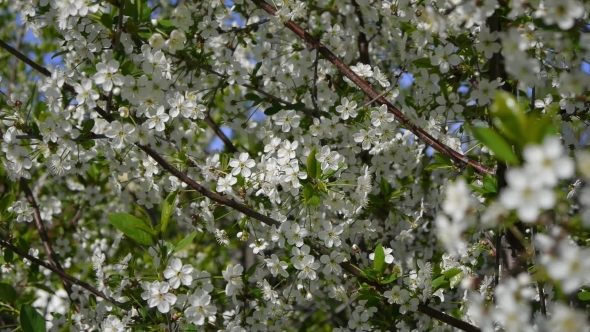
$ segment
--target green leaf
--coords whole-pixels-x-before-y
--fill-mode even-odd
[[[4,214],[13,203],[14,201],[14,196],[11,194],[4,196],[0,201],[0,214]]]
[[[297,104],[290,105],[290,107],[289,108],[296,111],[304,109],[307,106],[303,103],[295,103]]]
[[[450,285],[451,288],[455,288],[461,281],[463,278],[463,271],[461,271],[461,272],[453,276],[449,279]]]
[[[380,302],[381,298],[380,294],[370,289],[363,289],[358,292],[359,296],[355,297],[355,301],[363,300],[367,300],[367,305],[370,306],[375,306]]]
[[[169,223],[172,214],[176,205],[176,200],[178,193],[177,191],[170,193],[165,200],[163,204],[160,223],[161,223],[161,232],[165,232]]]
[[[111,29],[113,24],[113,19],[110,13],[103,13],[100,18],[100,22],[108,29]]]
[[[392,188],[389,182],[383,177],[382,177],[379,184],[380,190],[384,197],[389,197],[392,192]]]
[[[483,188],[488,192],[493,193],[497,193],[498,186],[497,179],[489,174],[485,174],[483,177]]]
[[[431,62],[430,58],[422,58],[411,61],[413,62],[411,63],[418,68],[432,68],[433,66],[431,63]]]
[[[579,293],[578,292],[577,296],[579,300],[584,301],[590,301],[590,292],[586,291],[583,291]]]
[[[383,273],[383,272],[386,268],[385,259],[385,252],[381,244],[378,244],[375,250],[374,257],[373,266],[376,271],[378,271],[379,275]]]
[[[492,113],[494,117],[494,124],[501,130],[502,134],[517,144],[523,141],[523,133],[524,135],[526,117],[522,109],[513,95],[503,91],[498,91],[495,96],[495,98],[491,108]]]
[[[450,166],[454,165],[453,164],[452,160],[447,156],[437,152],[433,156],[436,162],[446,164]]]
[[[147,6],[142,3],[146,0],[141,1],[137,0],[135,0],[137,5],[138,5],[138,13],[141,13],[141,17],[142,21],[148,21],[151,19],[151,15],[152,11],[150,7],[151,6]]]
[[[197,231],[193,231],[193,232],[180,241],[175,247],[173,253],[173,254],[178,252],[185,248],[187,246],[192,243],[197,234]]]
[[[227,169],[229,161],[229,155],[225,153],[221,153],[220,156],[220,161],[221,169],[223,170]]]
[[[425,167],[425,170],[434,170],[438,169],[451,168],[452,166],[445,163],[442,163],[434,162]]]
[[[366,278],[373,280],[378,280],[378,275],[380,274],[377,270],[373,269],[365,269],[361,271],[361,275]]]
[[[253,70],[252,76],[256,76],[257,72],[258,72],[262,65],[262,62],[260,62],[256,64]]]
[[[388,284],[394,282],[396,279],[397,281],[397,274],[395,273],[393,273],[391,274],[381,281],[381,284]]]
[[[139,15],[140,11],[138,10],[141,5],[141,1],[140,0],[136,0],[137,6],[132,3],[131,0],[125,0],[123,11],[123,14],[126,16],[132,17],[134,21],[138,22],[139,18],[138,14]]]
[[[412,189],[408,187],[404,187],[392,193],[390,198],[388,199],[394,199],[401,196],[405,193],[411,190]]]
[[[65,50],[63,50],[52,55],[51,59],[53,59],[57,57],[70,52],[72,50],[67,49]]]
[[[4,250],[4,254],[3,257],[5,262],[8,263],[12,263],[14,260],[14,254],[12,250],[7,248]]]
[[[244,279],[242,280],[246,281],[254,274],[259,263],[255,263],[250,267],[248,269],[244,275]]]
[[[170,20],[166,20],[162,19],[164,20],[158,20],[158,24],[160,28],[168,29],[172,29],[176,27],[175,26],[174,23]]]
[[[271,116],[278,113],[278,112],[282,110],[283,107],[279,104],[277,102],[276,106],[274,102],[272,105],[272,106],[264,110],[264,114],[268,116]]]
[[[255,102],[260,100],[261,98],[257,95],[253,93],[247,93],[244,97],[246,100],[253,101]]]
[[[312,185],[308,183],[304,187],[303,192],[304,202],[306,205],[315,206],[319,206],[321,202],[318,192]]]
[[[470,128],[475,138],[477,139],[493,151],[495,155],[499,160],[507,162],[514,165],[520,163],[515,153],[513,152],[512,147],[501,135],[491,128],[487,127],[482,127],[476,126]]]
[[[449,282],[445,279],[444,275],[441,276],[432,281],[431,285],[432,289],[432,292],[436,292],[440,288],[448,286]]]
[[[93,128],[95,124],[95,123],[94,119],[88,119],[83,122],[82,125],[81,135],[86,135],[90,133]]]
[[[28,304],[23,304],[20,309],[20,322],[21,328],[23,332],[46,332],[46,323],[44,319],[35,308]]]
[[[155,235],[154,231],[148,228],[142,220],[132,215],[124,213],[117,214],[111,214],[107,216],[107,218],[111,224],[128,237],[140,244],[148,246],[152,244],[152,239]]]
[[[135,63],[134,65],[133,61],[125,61],[121,66],[121,73],[124,75],[130,75],[133,71],[135,68]]]
[[[6,283],[0,283],[0,299],[3,302],[10,304],[14,303],[14,302],[17,298],[17,294],[15,289],[10,284]]]
[[[462,272],[463,271],[459,268],[452,268],[444,272],[444,274],[443,274],[445,278],[446,279],[448,280],[454,276]]]
[[[321,164],[317,161],[316,157],[317,153],[317,149],[315,147],[310,153],[307,159],[307,170],[308,176],[312,179],[316,179],[320,178],[321,174]]]

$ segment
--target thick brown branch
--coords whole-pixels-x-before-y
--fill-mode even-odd
[[[395,115],[397,121],[432,148],[444,155],[459,163],[471,165],[479,174],[494,174],[494,170],[482,164],[472,160],[437,140],[424,130],[413,123],[394,106],[382,97],[376,101],[387,106],[389,112]],[[319,52],[328,60],[333,64],[348,78],[354,83],[371,98],[377,98],[379,94],[371,85],[364,80],[353,71],[331,51],[324,45],[292,21],[288,21],[284,25],[301,38],[310,46],[320,51]],[[276,11],[271,5],[262,0],[252,0],[257,6],[273,16]]]

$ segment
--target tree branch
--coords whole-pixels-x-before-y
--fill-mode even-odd
[[[46,76],[51,77],[51,72],[42,66],[38,64],[29,58],[0,39],[0,46],[16,57],[30,66],[37,71]]]
[[[46,229],[41,218],[40,212],[32,191],[24,178],[20,178],[20,185],[29,203],[34,208],[33,217],[34,221],[39,234],[46,252],[48,256],[49,260],[57,270],[64,271],[60,263],[57,255],[53,249]],[[66,280],[62,278],[61,280],[64,287],[69,297],[71,296],[72,292],[71,287]]]
[[[2,239],[0,239],[0,246],[9,249],[20,256],[25,258],[32,262],[41,266],[57,274],[62,280],[66,280],[71,283],[79,286],[85,289],[98,297],[102,298],[112,304],[126,310],[130,309],[126,306],[109,297],[105,294],[92,286],[91,285],[72,276],[60,269],[58,269],[53,265],[34,257],[22,251],[18,248],[9,243]]]
[[[494,170],[482,164],[472,160],[444,144],[436,139],[424,130],[411,122],[403,113],[384,98],[382,97],[376,101],[387,106],[389,112],[395,115],[396,120],[432,148],[444,155],[459,163],[470,165],[480,174],[494,174]],[[331,51],[324,45],[292,21],[288,21],[284,25],[295,33],[309,45],[320,52],[327,59],[333,64],[348,78],[354,83],[371,98],[377,98],[379,94],[371,85],[364,80],[353,71]],[[263,0],[252,0],[257,6],[273,16],[276,12],[275,8]]]

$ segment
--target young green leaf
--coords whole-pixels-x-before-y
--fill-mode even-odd
[[[380,283],[383,284],[388,284],[394,282],[396,279],[397,281],[397,274],[395,273],[393,273],[383,279]]]
[[[579,293],[578,292],[577,296],[579,300],[584,301],[590,301],[590,292],[586,291],[583,291]]]
[[[380,182],[379,184],[380,190],[384,197],[388,197],[391,195],[392,191],[392,187],[389,182],[384,178],[386,177],[382,177]]]
[[[177,191],[170,193],[165,200],[163,204],[161,215],[161,232],[165,232],[169,223],[172,213],[173,212],[176,205],[176,200],[178,193]]]
[[[308,183],[309,184],[306,184],[303,190],[304,203],[307,205],[314,206],[318,206],[321,202],[321,200],[317,190],[312,185]]]
[[[512,146],[498,133],[494,129],[487,127],[482,127],[476,126],[471,128],[471,130],[476,139],[477,139],[493,151],[495,155],[499,160],[507,162],[514,165],[520,163],[516,155],[513,151]]]
[[[180,241],[175,247],[173,251],[173,254],[178,252],[185,248],[187,246],[192,243],[197,234],[197,231],[193,231],[193,232]]]
[[[14,201],[14,196],[11,194],[4,196],[0,201],[0,214],[4,214],[12,204]]]
[[[310,178],[313,179],[318,179],[321,175],[321,164],[316,160],[317,150],[315,147],[310,153],[308,156],[307,161],[307,172]]]
[[[12,304],[17,299],[17,295],[16,291],[10,284],[6,283],[0,283],[0,300],[5,303]]]
[[[385,259],[385,252],[381,244],[379,244],[375,249],[373,265],[374,265],[374,269],[381,275],[386,268]]]
[[[485,174],[483,177],[483,188],[488,192],[492,193],[496,193],[498,188],[497,179],[489,174]]]
[[[28,304],[22,304],[20,310],[20,315],[19,319],[22,331],[25,332],[46,332],[46,323],[44,318],[35,308]]]
[[[111,214],[106,217],[110,223],[125,235],[133,240],[138,243],[144,245],[152,245],[152,239],[155,235],[154,231],[146,227],[143,221],[136,217],[132,215],[124,213],[117,214]]]

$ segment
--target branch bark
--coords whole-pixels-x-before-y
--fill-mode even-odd
[[[494,170],[482,164],[472,160],[439,141],[432,136],[427,132],[413,123],[398,109],[383,97],[379,97],[376,102],[387,106],[389,112],[395,115],[396,120],[428,145],[437,151],[458,163],[465,165],[471,165],[479,174],[495,174]],[[354,72],[350,68],[322,43],[317,40],[293,21],[289,21],[284,24],[288,28],[307,43],[311,47],[318,50],[324,57],[338,68],[342,73],[359,87],[364,92],[371,98],[376,98],[380,95],[373,87]],[[266,2],[262,0],[251,0],[257,6],[271,15],[276,14],[276,9]]]
[[[32,191],[23,177],[19,180],[21,188],[25,194],[27,200],[34,210],[33,214],[33,218],[37,229],[41,239],[49,260],[55,268],[55,269],[65,273],[60,263],[59,259],[52,246],[46,229],[41,218],[40,212]],[[61,281],[69,297],[71,296],[72,292],[71,286],[66,279],[62,278],[61,277]]]
[[[18,248],[9,243],[4,240],[0,239],[0,246],[9,249],[20,256],[25,258],[32,262],[41,266],[57,274],[61,279],[73,284],[77,285],[85,289],[98,297],[102,298],[112,304],[123,309],[130,309],[113,299],[109,297],[89,284],[74,277],[68,274],[61,269],[56,268],[55,266],[32,256],[22,251]]]

